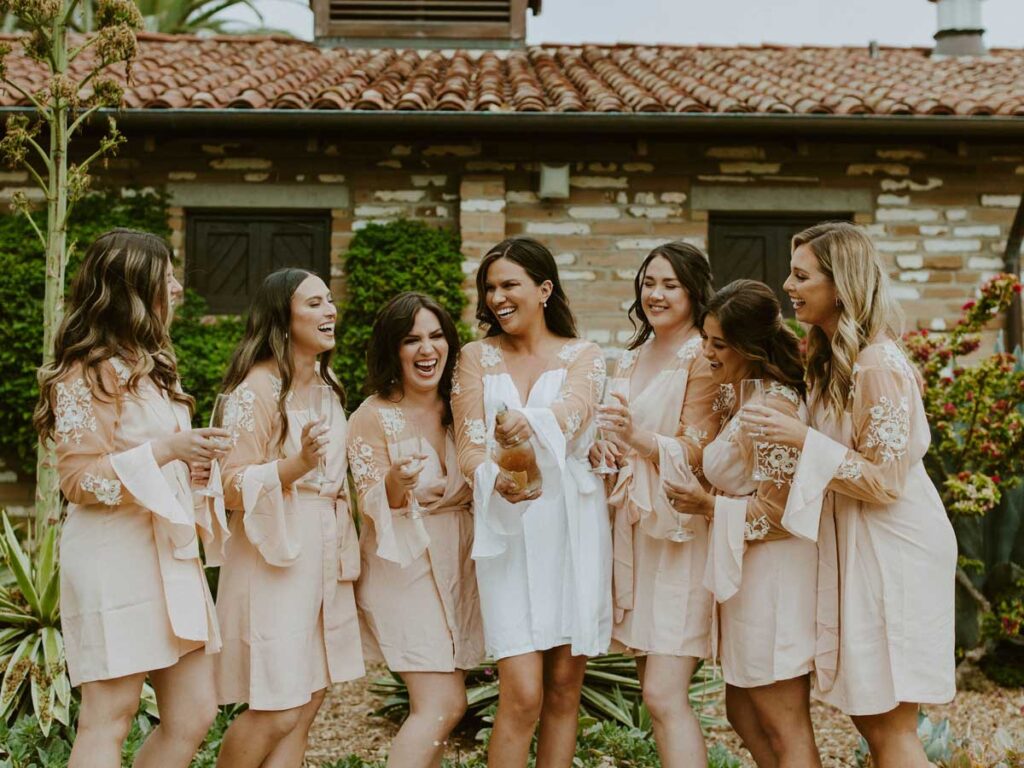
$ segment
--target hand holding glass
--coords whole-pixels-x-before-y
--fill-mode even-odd
[[[420,519],[424,517],[426,512],[416,497],[415,489],[419,484],[419,475],[423,470],[425,453],[423,449],[423,439],[418,425],[410,421],[406,426],[407,437],[396,445],[397,453],[400,458],[406,458],[411,459],[407,466],[407,472],[417,473],[416,484],[409,491],[410,518],[415,519]]]
[[[331,421],[334,398],[333,388],[328,385],[314,385],[311,392],[308,413],[308,417],[311,422],[322,422],[329,425]],[[326,457],[321,455],[318,459],[314,481],[322,486],[326,481]]]
[[[216,395],[209,424],[210,428],[222,428],[234,433],[237,417],[237,409],[232,403],[229,395],[221,393]],[[208,486],[212,480],[217,459],[213,459],[211,463],[210,474],[206,487],[199,490],[200,495],[211,497],[218,494]],[[222,453],[226,453],[232,446],[232,440],[225,438],[212,438],[215,444]]]
[[[601,391],[599,405],[607,405],[610,401],[611,392],[612,386],[611,384],[612,378],[606,375],[602,380]],[[609,475],[616,474],[618,470],[616,467],[609,466],[603,455],[601,462],[597,465],[591,467],[591,471],[596,474],[603,475]],[[607,440],[603,430],[599,426],[597,432],[598,439],[603,441]],[[600,418],[598,415],[598,424]]]

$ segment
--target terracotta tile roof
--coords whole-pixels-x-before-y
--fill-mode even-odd
[[[545,45],[510,52],[324,49],[305,42],[273,37],[197,37],[142,34],[124,106],[144,109],[355,110],[483,112],[700,112],[778,114],[983,115],[1024,116],[1024,49],[998,50],[980,59],[931,59],[927,49],[883,48],[875,59],[863,48]],[[8,72],[23,84],[37,89],[43,85],[42,70],[22,56],[11,54]],[[12,89],[0,94],[0,107],[26,103]]]

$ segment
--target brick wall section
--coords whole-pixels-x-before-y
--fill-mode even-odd
[[[342,291],[341,266],[351,235],[369,222],[411,217],[442,227],[460,228],[467,278],[484,251],[507,235],[528,234],[547,244],[558,259],[568,293],[586,334],[599,343],[620,346],[631,330],[623,312],[632,295],[631,281],[636,266],[653,245],[679,237],[706,249],[709,212],[692,208],[693,189],[707,185],[745,190],[858,190],[871,194],[872,209],[856,215],[876,240],[889,265],[896,290],[912,325],[940,329],[951,321],[982,279],[1000,268],[1005,239],[1024,183],[1024,142],[1010,145],[909,141],[890,145],[857,141],[687,142],[662,139],[594,142],[360,141],[338,144],[313,139],[220,141],[159,137],[145,143],[129,139],[128,154],[110,164],[111,180],[143,184],[228,182],[301,188],[343,182],[349,191],[349,207],[332,209],[332,266],[336,290]],[[571,157],[571,195],[567,200],[541,201],[536,194],[538,165]],[[183,249],[184,210],[171,210],[175,249]]]
[[[870,195],[871,209],[857,214],[884,255],[910,326],[940,329],[952,321],[983,279],[1000,268],[1005,241],[1024,183],[1024,141],[1013,144],[924,141],[886,144],[870,141],[684,141],[667,139],[578,141],[352,140],[343,143],[312,137],[263,139],[178,136],[131,136],[120,157],[110,160],[99,183],[151,186],[229,183],[298,193],[342,184],[349,191],[346,205],[331,206],[332,289],[343,295],[342,264],[353,234],[369,222],[408,217],[461,231],[469,297],[475,302],[472,274],[485,250],[508,235],[528,234],[547,244],[555,255],[571,302],[586,336],[614,350],[632,333],[624,311],[632,299],[632,279],[636,268],[651,247],[677,237],[707,247],[709,212],[693,207],[694,190],[710,185],[745,190],[801,191],[857,190]],[[536,196],[539,163],[571,161],[570,198],[544,202]],[[185,207],[169,210],[174,251],[185,260]],[[0,198],[25,182],[18,175],[0,175]]]

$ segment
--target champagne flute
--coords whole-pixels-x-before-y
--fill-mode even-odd
[[[396,445],[398,456],[402,458],[414,458],[408,465],[411,471],[422,468],[424,463],[422,458],[424,454],[423,445],[423,438],[418,424],[414,421],[407,422],[405,431],[408,436]],[[410,518],[415,519],[421,519],[427,513],[415,496],[415,487],[409,491]],[[419,476],[416,483],[419,485]]]
[[[602,380],[601,387],[601,392],[599,400],[599,405],[606,405],[610,403],[612,387],[612,377],[605,375]],[[603,460],[600,464],[595,467],[591,467],[590,471],[599,475],[611,475],[617,473],[617,468],[610,466]],[[604,432],[599,426],[597,430],[597,436],[599,440],[606,440]],[[595,420],[600,424],[599,419]]]
[[[764,379],[745,379],[740,382],[740,408],[750,405],[764,403]],[[754,465],[751,479],[758,483],[765,479],[760,463],[761,454],[764,449],[764,444],[753,440]]]
[[[223,428],[234,434],[237,420],[237,408],[231,401],[230,395],[220,393],[216,395],[209,423],[210,428]],[[214,458],[211,462],[210,475],[207,486],[198,491],[202,496],[211,497],[219,494],[210,488],[214,472],[218,459]],[[226,452],[232,445],[232,438],[214,438],[213,442],[221,450]]]
[[[673,515],[676,523],[676,527],[670,530],[666,536],[667,539],[675,543],[684,543],[693,540],[696,534],[694,530],[685,524],[685,519],[688,515],[675,509],[675,507],[670,505],[672,509]],[[684,459],[682,466],[674,464],[679,473],[684,479],[692,482],[695,479]]]
[[[328,385],[314,385],[311,392],[308,413],[308,417],[311,422],[317,422],[322,421],[329,425],[331,421],[334,398],[333,388]],[[323,485],[327,481],[326,470],[326,457],[320,456],[318,460],[314,481],[319,485]]]

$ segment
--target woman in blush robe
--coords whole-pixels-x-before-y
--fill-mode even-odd
[[[382,661],[406,683],[410,696],[410,713],[392,743],[387,759],[391,768],[427,768],[440,765],[447,737],[466,711],[465,673],[483,659],[483,633],[471,550],[473,522],[471,511],[472,492],[458,469],[449,400],[460,340],[453,320],[433,299],[418,293],[403,293],[391,300],[377,315],[368,349],[368,390],[373,393],[350,418],[349,459],[364,524],[361,532],[362,570],[356,589],[367,657]]]
[[[706,763],[706,748],[699,723],[689,704],[688,684],[699,663],[708,653],[713,598],[702,582],[708,553],[707,520],[689,515],[684,523],[671,507],[662,486],[663,478],[678,478],[701,472],[703,446],[718,433],[728,403],[701,353],[701,338],[696,324],[711,294],[711,273],[707,258],[697,247],[676,241],[655,248],[642,263],[635,278],[635,301],[630,310],[640,329],[620,359],[597,421],[604,437],[591,451],[591,461],[619,467],[609,498],[614,517],[614,646],[636,655],[644,700],[651,714],[659,755],[665,768]]]
[[[946,703],[954,697],[954,592],[957,551],[955,537],[938,494],[921,463],[931,441],[917,373],[898,345],[897,309],[890,296],[885,269],[868,235],[852,224],[832,223],[813,227],[795,236],[790,275],[784,286],[794,302],[797,319],[812,325],[807,352],[811,426],[752,407],[742,415],[748,429],[772,441],[803,448],[782,522],[792,532],[819,543],[819,559],[815,696],[846,712],[867,741],[878,768],[925,768],[928,764],[915,730],[918,703]]]
[[[515,237],[498,244],[485,256],[477,273],[477,317],[486,329],[486,339],[468,344],[461,353],[452,400],[460,469],[474,487],[475,536],[473,549],[487,652],[498,660],[499,702],[487,761],[492,768],[524,767],[539,717],[537,764],[540,768],[569,768],[574,756],[579,704],[586,658],[606,651],[611,632],[611,540],[603,487],[588,470],[586,452],[593,438],[592,416],[605,374],[604,360],[597,345],[579,340],[553,257],[539,242]],[[539,491],[522,492],[498,471],[493,452],[496,441],[509,446],[529,439],[544,481]],[[496,415],[504,405],[509,409],[502,425],[496,426]]]
[[[244,335],[233,356],[223,387],[229,396],[226,412],[236,442],[224,461],[222,484],[232,532],[219,577],[217,604],[224,644],[216,665],[217,692],[221,704],[244,702],[250,707],[232,722],[225,736],[217,764],[225,768],[302,765],[308,732],[330,684],[358,678],[364,673],[353,587],[359,572],[358,540],[345,495],[347,468],[343,393],[329,367],[337,312],[328,288],[318,276],[300,269],[282,269],[267,277],[257,292]],[[315,420],[310,409],[325,387],[331,408]]]
[[[159,237],[143,232],[116,230],[101,235],[89,248],[72,287],[64,319],[55,337],[55,362],[43,368],[35,424],[43,439],[55,439],[61,490],[69,504],[60,544],[62,629],[70,682],[83,690],[77,733],[69,764],[73,768],[115,768],[121,765],[121,748],[138,707],[144,679],[151,677],[162,718],[135,758],[135,766],[188,766],[216,713],[211,656],[221,647],[216,618],[200,558],[198,532],[209,554],[219,551],[227,534],[224,518],[209,518],[204,507],[193,508],[190,465],[203,476],[226,432],[212,429],[190,430],[191,398],[182,393],[168,330],[173,305],[183,292],[172,271],[170,249]]]
[[[669,482],[668,494],[678,509],[701,512],[713,520],[706,582],[719,601],[716,644],[725,681],[727,716],[760,768],[821,767],[810,716],[809,677],[815,654],[816,544],[791,535],[781,523],[800,452],[797,448],[749,438],[735,416],[704,452],[704,470],[717,495],[712,496],[693,482],[689,492]],[[778,301],[768,285],[750,280],[737,280],[721,289],[710,301],[702,323],[704,350],[716,381],[740,388],[743,380],[759,379],[763,390],[751,400],[782,416],[806,420],[804,371],[797,337],[783,322]]]

